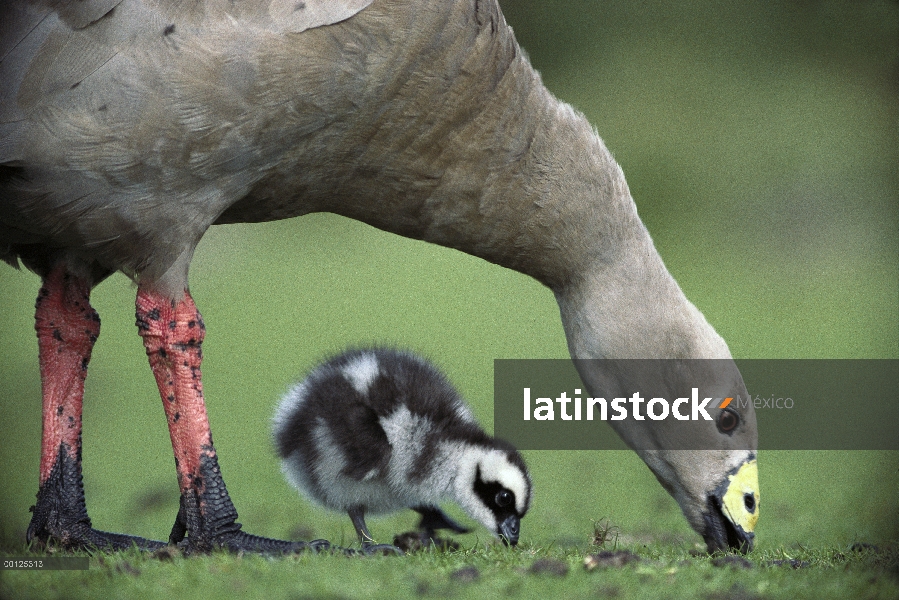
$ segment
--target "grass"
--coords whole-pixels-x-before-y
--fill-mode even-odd
[[[494,597],[517,598],[592,597],[658,598],[661,592],[667,598],[695,598],[737,600],[764,598],[895,598],[899,593],[899,551],[896,547],[851,549],[843,547],[780,548],[753,553],[750,558],[696,556],[693,552],[662,543],[618,545],[618,551],[606,550],[598,566],[587,568],[584,560],[603,551],[600,546],[541,547],[526,543],[515,551],[493,544],[477,544],[457,552],[427,551],[403,557],[345,557],[341,555],[303,555],[278,558],[217,554],[201,557],[160,559],[135,552],[91,557],[88,571],[6,571],[0,586],[0,595],[7,598],[142,598],[169,595],[187,600],[237,596],[264,599],[295,598],[378,598],[429,597],[473,598]]]
[[[724,10],[713,2],[642,3],[547,1],[506,3],[507,16],[551,90],[587,114],[623,166],[639,210],[671,272],[740,358],[899,358],[899,209],[896,70],[899,65],[899,7],[893,2],[755,3]],[[522,523],[522,548],[514,551],[484,546],[484,530],[458,538],[466,551],[395,558],[294,557],[279,559],[219,556],[164,561],[128,553],[93,557],[88,572],[0,572],[0,597],[249,597],[556,596],[747,598],[895,598],[897,589],[895,541],[899,540],[899,460],[896,452],[760,451],[761,518],[750,570],[720,565],[690,554],[698,540],[674,503],[635,454],[628,452],[525,452],[536,485],[532,509]],[[190,287],[208,326],[203,365],[205,393],[223,473],[247,532],[270,536],[352,542],[350,519],[323,511],[296,497],[281,476],[269,437],[269,420],[280,393],[325,355],[355,344],[388,343],[422,352],[443,367],[488,429],[492,426],[493,358],[564,358],[568,353],[552,293],[522,276],[451,250],[390,236],[348,220],[325,214],[281,222],[213,228],[196,251]],[[134,285],[118,274],[96,288],[91,300],[104,320],[87,381],[84,422],[84,470],[88,508],[97,528],[165,538],[178,507],[169,439],[152,376],[134,326]],[[32,274],[0,270],[0,555],[20,555],[37,485],[40,429],[40,388],[32,309],[39,283]],[[605,548],[634,551],[642,560],[621,568],[584,569],[596,523],[607,528]],[[387,537],[414,524],[410,513],[370,521],[374,535]],[[529,570],[542,558],[566,564],[567,575],[535,574]],[[809,563],[799,570],[767,564],[784,558]],[[471,565],[478,571],[475,582],[452,574]],[[850,552],[855,543],[876,544],[882,552]],[[449,514],[468,522],[452,505]]]

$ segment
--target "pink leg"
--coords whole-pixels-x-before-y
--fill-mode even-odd
[[[137,324],[145,346],[151,367],[162,397],[176,462],[179,486],[182,492],[190,490],[201,477],[200,464],[204,460],[216,459],[203,397],[200,368],[202,359],[201,345],[205,335],[205,325],[189,293],[178,303],[142,290],[138,294],[136,304]]]
[[[42,445],[40,469],[40,484],[44,485],[50,476],[53,468],[60,460],[59,454],[65,451],[66,459],[80,463],[79,451],[81,439],[84,384],[93,347],[101,329],[99,316],[89,303],[90,288],[88,283],[65,272],[64,267],[56,267],[45,280],[36,302],[35,327],[39,343],[39,355],[43,402]]]
[[[200,368],[202,358],[201,345],[205,335],[203,320],[188,292],[179,300],[173,300],[159,293],[140,287],[136,302],[136,319],[159,390],[165,410],[174,452],[181,497],[180,510],[170,537],[170,543],[179,543],[188,535],[183,545],[190,551],[208,551],[219,546],[235,551],[272,552],[292,552],[310,548],[310,544],[272,540],[243,533],[237,520],[237,513],[229,497],[217,462],[203,396]],[[311,547],[317,549],[326,545],[313,542]]]
[[[92,349],[100,330],[99,316],[89,303],[90,283],[67,272],[65,265],[59,264],[45,277],[36,302],[35,325],[38,338],[43,404],[43,425],[39,492],[27,534],[28,540],[36,539],[46,542],[52,539],[67,548],[126,548],[135,545],[146,548],[161,547],[162,543],[123,535],[101,532],[93,529],[85,507],[81,471],[82,406],[85,380]]]

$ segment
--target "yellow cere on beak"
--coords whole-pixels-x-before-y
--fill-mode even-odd
[[[723,511],[733,524],[742,528],[744,532],[752,533],[758,520],[759,514],[759,494],[757,461],[753,459],[740,466],[733,475],[729,475],[729,482],[727,490],[722,499]],[[748,494],[752,496],[751,500],[747,499]]]

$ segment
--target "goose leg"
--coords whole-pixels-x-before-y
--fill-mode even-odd
[[[27,541],[37,540],[43,543],[55,542],[67,549],[124,549],[136,546],[143,549],[161,548],[165,543],[137,537],[94,530],[87,512],[82,481],[81,458],[82,409],[85,377],[93,346],[99,334],[100,322],[98,315],[89,302],[90,282],[69,272],[64,264],[57,264],[44,279],[36,302],[35,325],[39,346],[43,416],[39,490],[27,534]]]
[[[169,428],[181,494],[179,511],[170,538],[170,543],[177,543],[188,552],[207,552],[217,548],[223,548],[234,552],[285,553],[329,548],[328,541],[318,540],[310,543],[282,541],[246,534],[236,520],[238,515],[228,494],[217,462],[203,396],[200,368],[202,358],[201,345],[205,335],[203,320],[188,292],[179,302],[145,288],[139,288],[136,303],[137,324],[161,395]]]

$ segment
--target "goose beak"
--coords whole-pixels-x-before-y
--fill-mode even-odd
[[[754,529],[759,516],[758,507],[759,502],[757,464],[753,458],[730,472],[724,482],[708,497],[707,506],[708,512],[704,513],[705,529],[704,537],[709,553],[719,551],[735,551],[744,554],[752,550],[754,542]]]
[[[504,544],[515,547],[518,542],[520,530],[520,518],[516,515],[511,515],[498,524],[498,533]]]

